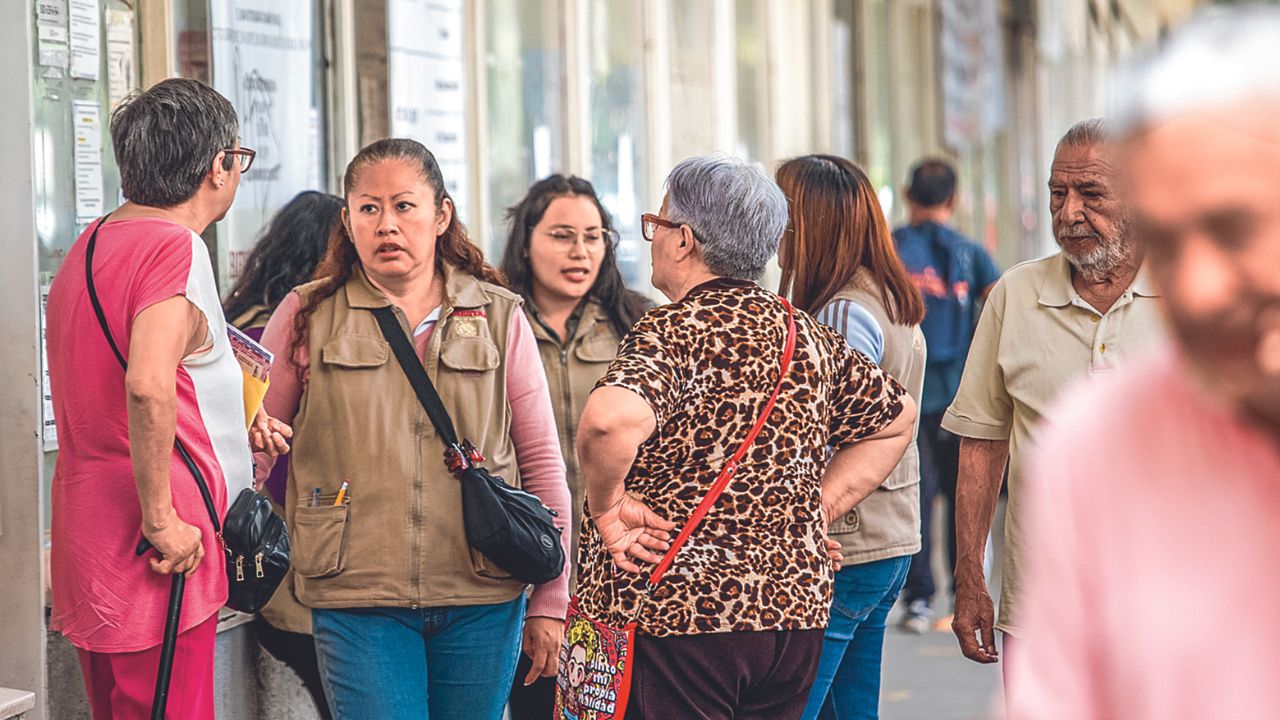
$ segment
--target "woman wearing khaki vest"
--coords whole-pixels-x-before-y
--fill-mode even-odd
[[[416,141],[389,138],[367,146],[347,165],[342,229],[313,282],[295,289],[272,315],[262,341],[278,357],[266,404],[293,419],[296,443],[287,479],[286,510],[293,541],[294,591],[311,610],[321,672],[332,709],[339,718],[498,720],[502,715],[525,631],[525,651],[539,663],[538,673],[554,675],[567,599],[568,572],[534,590],[526,603],[524,586],[467,546],[458,483],[444,466],[444,447],[379,328],[372,309],[391,306],[414,345],[461,438],[476,444],[492,473],[535,494],[558,514],[565,545],[569,498],[550,399],[531,330],[516,295],[500,287],[502,277],[467,239],[434,156]]]
[[[903,385],[918,404],[925,367],[925,343],[920,327],[925,305],[897,255],[874,188],[862,170],[846,159],[823,155],[811,155],[790,160],[779,167],[776,180],[789,200],[789,226],[780,249],[783,293],[790,293],[795,304],[842,334],[852,347],[863,352]],[[830,518],[830,536],[842,545],[842,569],[837,573],[831,617],[815,682],[803,717],[876,718],[878,714],[881,656],[887,617],[907,576],[911,556],[920,548],[919,471],[914,431],[912,441],[898,466],[881,487],[843,517]]]
[[[572,501],[572,547],[576,548],[584,495],[574,444],[578,421],[589,394],[616,354],[619,342],[639,316],[653,304],[642,295],[627,289],[617,266],[612,221],[588,180],[556,174],[534,183],[519,203],[508,210],[509,234],[501,268],[511,285],[524,299],[524,309],[532,325],[551,392]],[[547,720],[554,711],[555,675],[540,678],[533,671],[533,658],[523,655],[509,697],[512,720]]]

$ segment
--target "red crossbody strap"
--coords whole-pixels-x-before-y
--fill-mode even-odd
[[[734,475],[740,462],[766,423],[776,403],[783,381],[787,376],[796,345],[796,333],[793,309],[787,299],[781,298],[787,313],[788,333],[781,360],[778,382],[757,420],[736,452],[726,464],[704,498],[684,525],[661,561],[649,576],[648,585],[650,589],[656,586],[673,563],[676,555],[714,505]]]

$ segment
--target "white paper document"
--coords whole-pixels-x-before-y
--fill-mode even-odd
[[[78,223],[86,223],[100,216],[104,211],[104,187],[102,161],[102,136],[101,115],[98,103],[94,101],[75,100],[72,104],[72,117],[74,137],[74,165],[76,216]]]
[[[50,287],[49,285],[40,285],[40,318],[42,369],[42,437],[43,451],[48,452],[58,449],[58,439],[52,400],[46,343],[46,332],[47,328],[46,311]]]
[[[94,80],[99,79],[99,70],[101,62],[101,24],[99,0],[69,0],[69,34],[71,57],[71,77],[76,78]]]
[[[38,48],[38,65],[52,67],[66,70],[69,66],[68,27],[67,7],[66,0],[34,0],[36,11],[36,21]]]

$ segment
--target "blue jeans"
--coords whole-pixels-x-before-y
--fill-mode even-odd
[[[342,720],[501,720],[520,651],[525,600],[523,596],[502,604],[417,609],[393,608],[339,609],[313,609],[312,616],[320,671],[331,708]]]
[[[804,720],[857,720],[878,718],[882,649],[887,617],[907,577],[911,556],[904,556],[849,566],[836,574],[830,623],[825,633],[822,653],[816,678],[803,715]]]

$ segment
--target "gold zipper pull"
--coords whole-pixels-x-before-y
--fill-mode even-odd
[[[244,579],[244,556],[239,554],[236,558],[236,578],[237,582],[242,582]]]
[[[260,579],[265,577],[265,573],[263,565],[263,553],[260,552],[255,555],[256,577]]]

